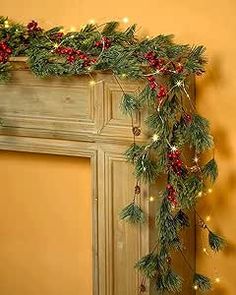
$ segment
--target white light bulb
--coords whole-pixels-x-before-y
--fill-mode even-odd
[[[171,149],[173,151],[177,151],[177,147],[176,146],[172,146]]]
[[[9,28],[9,23],[6,19],[6,21],[4,21],[4,26],[5,28]]]
[[[215,282],[218,283],[220,283],[220,278],[218,276],[216,279],[215,277]]]
[[[149,199],[150,202],[153,202],[154,201],[154,197],[152,195]]]
[[[129,18],[128,17],[124,17],[122,20],[124,24],[125,22],[125,24],[129,23]]]
[[[193,288],[195,289],[193,290],[195,290],[199,289],[198,288],[197,284],[196,286],[195,284]]]
[[[211,217],[210,216],[206,216],[206,220],[208,223],[211,219]]]
[[[212,193],[213,189],[212,191],[212,188],[209,188],[208,191],[208,193]]]
[[[89,22],[89,24],[93,25],[97,24],[96,23],[95,19],[90,19]]]
[[[194,161],[196,164],[199,160],[199,159],[196,155],[196,157],[194,157]]]
[[[70,26],[70,32],[75,32],[76,31],[76,27],[72,26],[71,28]]]
[[[180,79],[178,82],[177,80],[176,86],[180,87],[182,85],[182,81]]]
[[[201,197],[203,193],[202,192],[201,190],[198,194],[198,197]]]
[[[93,80],[92,80],[89,82],[90,86],[93,86],[97,83]]]
[[[154,134],[152,137],[152,140],[155,142],[159,140],[159,135],[158,134]]]

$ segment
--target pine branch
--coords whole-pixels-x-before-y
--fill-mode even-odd
[[[158,259],[158,255],[153,253],[150,253],[143,257],[136,263],[135,268],[137,268],[145,277],[150,278],[154,278],[158,270],[158,264],[159,266]]]
[[[217,252],[223,249],[225,245],[225,240],[223,238],[209,230],[208,238],[209,244],[212,250],[216,252]]]
[[[156,286],[157,290],[163,293],[166,292],[176,293],[180,291],[182,287],[183,279],[177,274],[171,270],[170,270],[166,272],[168,273],[160,274],[159,274],[156,280]]]
[[[209,178],[212,183],[214,183],[218,175],[218,169],[216,161],[213,159],[211,159],[202,169],[202,171],[204,178]]]
[[[145,221],[145,215],[142,209],[138,205],[133,202],[132,203],[125,207],[120,213],[120,219],[126,221],[130,223],[144,223]]]
[[[193,283],[194,289],[199,289],[199,290],[204,292],[207,291],[211,290],[211,282],[209,278],[203,275],[196,273],[195,272],[193,279]]]

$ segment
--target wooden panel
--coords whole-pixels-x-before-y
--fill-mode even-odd
[[[90,132],[95,132],[96,119],[95,108],[96,104],[94,92],[94,88],[89,86],[89,77],[84,77],[67,79],[63,78],[37,79],[28,71],[13,72],[12,82],[0,86],[1,99],[0,100],[0,115],[2,118],[4,126],[27,128],[58,130],[69,131]]]
[[[120,295],[125,294],[134,295],[138,295],[139,276],[134,269],[135,262],[139,259],[143,252],[142,247],[143,247],[141,239],[141,226],[133,226],[119,220],[119,213],[123,207],[127,205],[132,199],[133,193],[134,181],[132,166],[128,165],[123,157],[119,153],[105,152],[104,165],[105,169],[104,178],[104,197],[105,207],[107,208],[105,218],[106,222],[105,226],[106,244],[106,295]]]
[[[117,83],[113,82],[105,81],[104,84],[104,103],[103,101],[104,107],[104,119],[103,126],[101,134],[110,136],[115,137],[119,137],[132,138],[131,125],[131,118],[125,115],[121,112],[120,107],[121,100],[123,93],[121,89]],[[126,93],[136,94],[138,87],[138,83],[130,83],[128,86],[127,83],[123,82],[123,86]],[[138,113],[134,117],[134,123],[137,127],[141,125],[141,118]]]

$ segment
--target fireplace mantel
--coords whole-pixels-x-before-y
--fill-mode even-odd
[[[123,115],[119,108],[122,92],[119,86],[111,73],[92,73],[92,79],[96,82],[94,86],[90,85],[91,78],[88,74],[78,77],[41,79],[34,76],[28,69],[25,58],[14,58],[12,62],[13,68],[11,81],[0,86],[0,117],[2,123],[0,129],[0,149],[7,150],[65,155],[72,156],[87,157],[91,159],[93,192],[91,197],[93,205],[93,295],[139,295],[138,286],[142,279],[133,268],[135,261],[149,252],[149,244],[152,239],[153,217],[154,213],[149,208],[148,196],[157,192],[155,187],[143,187],[142,206],[151,213],[150,224],[134,227],[119,221],[118,213],[132,198],[134,183],[134,178],[132,174],[132,166],[126,163],[123,153],[132,141],[130,118]],[[194,243],[195,235],[192,229],[186,239],[187,248],[190,252],[186,253],[193,265],[195,264]],[[142,86],[141,82],[121,80],[122,87],[128,92],[138,91]],[[134,124],[145,130],[142,115],[137,114],[134,119]],[[189,295],[193,293],[191,282],[186,279],[185,290],[183,294]],[[189,273],[183,262],[179,259],[178,268],[182,269],[182,273]],[[143,141],[145,137],[145,132],[137,139]]]

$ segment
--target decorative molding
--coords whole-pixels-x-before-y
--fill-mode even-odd
[[[138,285],[140,281],[140,277],[133,268],[135,261],[143,255],[147,254],[151,237],[148,228],[150,224],[143,225],[139,227],[133,227],[119,221],[118,214],[121,208],[130,201],[133,191],[134,178],[132,172],[132,167],[124,160],[123,153],[132,140],[132,136],[129,119],[121,114],[119,107],[122,91],[115,83],[114,78],[110,73],[97,73],[93,77],[97,83],[94,87],[89,86],[90,76],[63,78],[38,79],[28,71],[24,60],[19,60],[14,63],[16,68],[20,65],[21,70],[14,71],[12,81],[4,86],[0,85],[0,115],[3,123],[0,129],[0,149],[5,150],[84,157],[90,158],[92,173],[91,181],[93,188],[92,196],[93,212],[93,295],[138,295]],[[137,91],[141,84],[137,82],[122,81],[122,87],[127,91],[133,92]],[[147,196],[149,195],[149,187],[144,187],[143,191],[142,206],[149,212],[149,204]],[[137,113],[135,124],[143,126],[142,117]],[[187,254],[194,259],[194,251]],[[144,138],[144,134],[138,138],[141,142]]]

